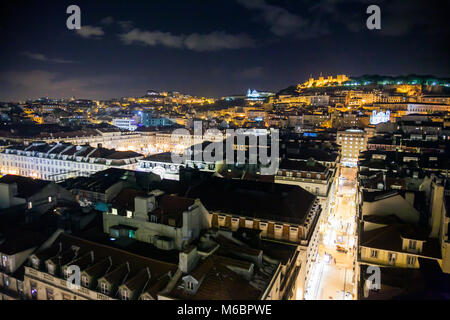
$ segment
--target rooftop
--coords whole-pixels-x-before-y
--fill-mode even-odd
[[[213,177],[213,178],[200,182],[199,184],[190,188],[187,192],[187,196],[193,198],[199,198],[207,210],[223,212],[240,216],[254,217],[264,219],[302,224],[315,201],[316,197],[312,194],[298,186],[247,180],[232,180]]]

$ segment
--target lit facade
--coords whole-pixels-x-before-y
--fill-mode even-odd
[[[78,146],[66,143],[58,143],[48,144],[35,142],[28,146],[22,145],[12,146],[7,148],[0,153],[0,162],[3,173],[20,175],[38,179],[46,180],[59,181],[73,177],[82,176],[87,176],[95,172],[107,169],[111,167],[133,170],[137,167],[138,161],[144,155],[129,151],[117,151],[109,149],[99,148],[94,148],[86,145]]]
[[[356,166],[358,161],[358,157],[360,152],[366,150],[367,144],[367,134],[363,130],[353,129],[349,129],[345,131],[339,131],[337,135],[337,142],[341,147],[341,163],[347,166]]]

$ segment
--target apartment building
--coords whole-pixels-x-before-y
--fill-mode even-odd
[[[0,209],[14,208],[31,210],[42,213],[55,206],[60,201],[69,201],[73,200],[72,194],[64,188],[53,182],[14,175],[7,175],[0,178]]]
[[[113,121],[113,125],[121,129],[125,130],[132,131],[136,130],[138,126],[137,125],[139,122],[139,118],[137,117],[123,117],[121,118],[114,118]]]
[[[148,172],[151,172],[160,176],[162,179],[179,180],[179,175],[180,167],[185,164],[175,163],[172,160],[172,152],[166,152],[148,156],[139,160],[139,164],[136,170]]]
[[[182,250],[194,240],[199,237],[201,231],[210,227],[210,216],[200,201],[196,199],[172,195],[168,195],[159,190],[148,192],[130,189],[123,189],[115,198],[111,204],[111,209],[107,212],[103,212],[103,231],[108,234],[113,238],[127,237],[151,244],[160,249],[167,250],[177,249]]]
[[[262,239],[268,239],[290,244],[296,246],[299,253],[299,262],[302,266],[299,270],[297,299],[302,299],[306,288],[306,284],[310,277],[312,264],[317,256],[319,232],[318,224],[322,211],[319,198],[296,185],[292,185],[244,180],[232,180],[217,178],[211,178],[191,187],[186,193],[187,197],[199,198],[207,209],[211,217],[211,224],[213,228],[223,228],[227,230],[236,231],[240,228],[246,228],[260,230]]]
[[[279,183],[297,185],[317,196],[322,207],[322,219],[327,219],[327,218],[333,207],[335,190],[335,171],[320,163],[311,158],[307,160],[293,160],[286,158],[281,160],[278,171],[274,178],[274,182]]]
[[[0,240],[0,300],[19,300],[24,299],[24,264],[27,260],[30,254],[34,252],[46,239],[44,235],[40,233],[20,227],[12,227],[1,233]]]
[[[100,211],[108,211],[107,206],[117,195],[121,191],[125,188],[134,188],[140,190],[148,190],[150,184],[160,180],[159,176],[150,173],[114,168],[109,169],[97,172],[87,177],[79,177],[63,181],[59,184],[72,193],[81,206],[85,207],[90,206],[95,208]]]
[[[88,145],[84,145],[78,146],[67,143],[53,143],[49,144],[41,142],[35,142],[29,145],[16,145],[7,148],[0,153],[0,163],[2,167],[2,172],[46,180],[59,181],[73,177],[82,176],[87,176],[95,172],[103,170],[112,167],[134,170],[143,155],[132,151],[117,151],[113,149],[107,149],[100,147],[95,148]]]
[[[278,244],[264,243],[260,248],[254,248],[241,241],[242,234],[233,234],[222,231],[209,230],[202,235],[195,245],[190,245],[177,253],[178,264],[161,259],[162,255],[148,245],[145,255],[128,252],[112,246],[95,242],[79,237],[63,233],[51,241],[47,242],[29,256],[28,260],[24,265],[23,298],[34,300],[169,300],[173,299],[196,300],[200,299],[241,300],[245,299],[266,300],[289,299],[296,290],[295,281],[296,250]],[[71,277],[74,265],[79,270],[80,283],[76,284]],[[155,253],[160,258],[152,258]]]
[[[166,285],[177,270],[178,266],[172,263],[157,260],[66,234],[61,234],[58,238],[48,245],[42,247],[36,252],[30,256],[28,264],[24,266],[25,270],[23,288],[26,299],[37,300],[129,300],[147,299],[156,300],[158,291]],[[80,272],[80,285],[76,285],[71,281],[67,281],[71,273],[69,266],[77,266]]]
[[[366,132],[362,130],[356,129],[348,129],[344,131],[338,131],[337,138],[337,142],[341,147],[341,162],[343,165],[352,167],[357,165],[359,153],[362,151],[366,150],[367,144],[367,140],[368,136]]]
[[[273,300],[289,299],[288,289],[295,292],[295,286],[290,287],[285,284],[296,278],[290,273],[284,277],[283,268],[295,269],[295,260],[292,259],[292,255],[295,250],[291,250],[286,254],[288,262],[278,260],[269,255],[274,251],[266,247],[262,249],[253,248],[240,241],[237,235],[222,231],[215,231],[211,230],[204,234],[197,246],[190,246],[180,253],[179,273],[172,285],[157,296],[161,300],[170,300],[174,299],[191,300]]]

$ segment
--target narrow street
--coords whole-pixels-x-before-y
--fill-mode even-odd
[[[353,268],[354,264],[355,238],[356,227],[355,222],[355,216],[356,212],[355,203],[356,177],[356,168],[348,168],[342,167],[340,173],[337,186],[335,207],[322,228],[323,229],[322,240],[319,246],[319,251],[315,266],[313,267],[311,279],[309,283],[305,297],[308,300],[354,300],[354,275]]]

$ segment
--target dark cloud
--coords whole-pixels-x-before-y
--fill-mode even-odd
[[[34,60],[45,62],[58,63],[62,64],[66,64],[75,63],[75,61],[62,59],[56,58],[50,58],[47,56],[43,54],[37,53],[33,53],[26,51],[19,53],[22,55]]]
[[[244,69],[238,72],[237,71],[236,77],[242,79],[253,79],[262,78],[264,75],[264,71],[263,67],[259,66],[255,66],[257,67],[252,67]]]
[[[111,16],[110,16],[103,18],[100,22],[101,24],[108,25],[112,25],[110,24],[114,23],[114,18]]]
[[[23,93],[26,92],[28,98],[36,98],[48,95],[48,96],[58,98],[74,96],[81,96],[89,98],[96,99],[103,97],[111,97],[111,93],[108,87],[122,83],[129,78],[116,75],[101,75],[94,77],[72,77],[59,73],[42,70],[33,70],[31,71],[13,71],[0,73],[0,79],[2,98],[9,100],[18,100],[23,99]]]
[[[82,37],[87,38],[100,39],[104,34],[103,28],[94,26],[86,25],[82,25],[80,29],[76,30],[77,34],[81,36]]]
[[[236,49],[250,47],[254,46],[254,42],[247,34],[228,34],[224,32],[213,32],[206,34],[201,34],[195,33],[188,35],[175,35],[169,32],[153,31],[143,31],[136,28],[128,32],[119,35],[119,37],[124,44],[129,45],[135,43],[150,46],[162,46],[179,49],[183,48],[195,51],[212,51],[226,49]]]

